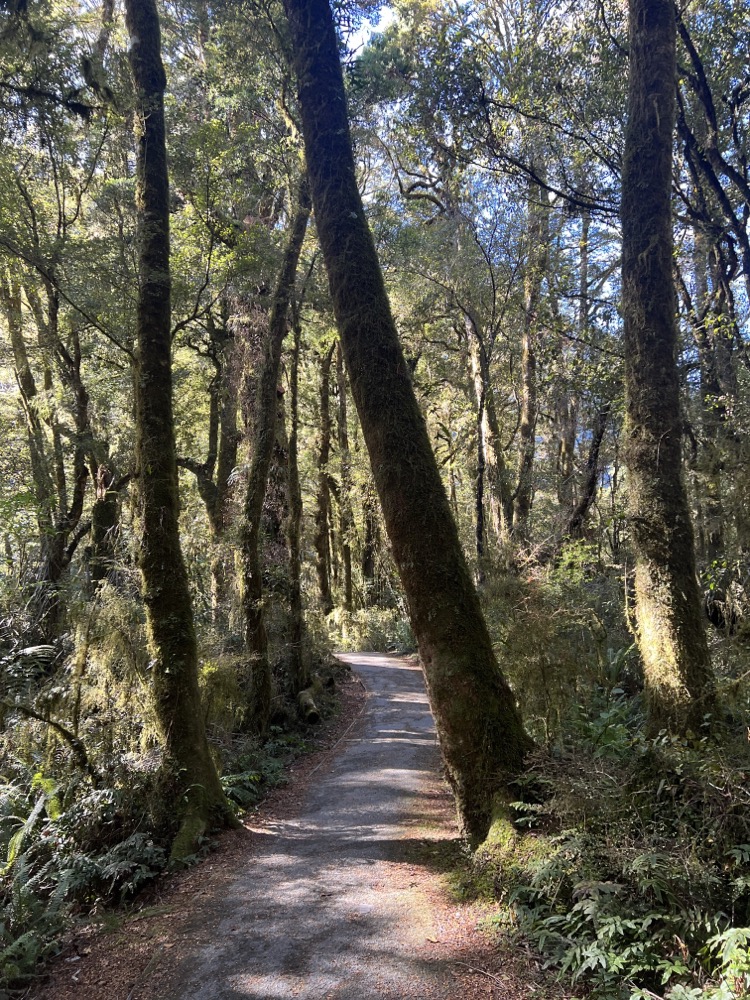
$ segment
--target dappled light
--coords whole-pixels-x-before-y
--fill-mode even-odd
[[[432,846],[444,851],[453,836],[448,793],[437,777],[439,761],[433,723],[424,695],[420,671],[406,660],[373,655],[347,658],[361,674],[368,689],[367,712],[342,750],[315,778],[297,815],[288,821],[250,826],[255,836],[253,858],[220,898],[208,900],[196,917],[195,936],[200,943],[202,923],[218,921],[210,944],[196,948],[175,972],[180,984],[169,994],[203,1000],[215,997],[297,997],[306,998],[371,996],[391,1000],[413,997],[453,998],[450,954],[436,960],[429,955],[429,939],[439,936],[421,889],[429,873]],[[397,716],[401,728],[392,730],[392,717]]]
[[[46,0],[0,0],[0,1000],[403,1000],[744,1000],[750,996],[750,26],[748,0],[356,0]]]

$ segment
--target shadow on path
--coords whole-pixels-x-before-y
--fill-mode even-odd
[[[295,817],[254,830],[257,848],[221,898],[208,898],[190,921],[191,955],[173,971],[165,997],[195,1000],[263,1000],[298,998],[305,1000],[452,1000],[457,995],[450,962],[431,957],[434,932],[424,870],[430,842],[454,838],[449,797],[439,777],[439,753],[420,668],[406,660],[377,654],[354,654],[341,656],[362,678],[369,692],[364,715],[331,763],[316,775]]]

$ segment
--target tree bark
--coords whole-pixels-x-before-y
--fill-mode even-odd
[[[695,232],[695,313],[694,338],[698,352],[700,380],[701,422],[703,442],[703,451],[699,468],[702,479],[705,547],[704,555],[709,569],[717,567],[724,560],[724,516],[722,498],[722,463],[720,449],[720,428],[726,417],[726,409],[719,380],[710,322],[718,317],[711,315],[711,306],[708,284],[709,260],[705,247],[706,239],[702,233]],[[724,600],[719,593],[714,598],[719,601]]]
[[[302,177],[299,188],[298,199],[281,270],[273,300],[268,332],[258,377],[252,452],[245,497],[241,541],[242,579],[242,601],[247,660],[243,681],[247,686],[249,727],[264,736],[267,731],[271,707],[272,681],[263,605],[262,571],[260,545],[261,519],[276,435],[278,413],[277,392],[283,342],[287,331],[287,319],[290,299],[294,286],[298,263],[310,213],[310,202],[306,177]]]
[[[499,669],[459,539],[401,347],[357,185],[335,29],[327,0],[284,0],[290,27],[315,215],[348,373],[395,559],[407,597],[447,771],[456,799],[462,828],[474,843],[485,838],[510,779],[520,771],[529,741],[523,729],[512,692]]]
[[[100,583],[109,577],[114,567],[117,537],[119,532],[120,510],[119,492],[114,488],[115,477],[103,464],[97,470],[96,495],[91,514],[91,555],[89,563],[92,591]]]
[[[677,347],[676,302],[672,271],[672,227],[671,214],[672,146],[675,117],[675,14],[672,0],[630,0],[630,73],[622,184],[623,263],[622,288],[625,340],[626,418],[630,521],[636,561],[635,581],[638,641],[643,661],[651,729],[666,727],[679,732],[695,729],[715,706],[715,688],[704,629],[696,574],[693,532],[681,470],[681,421],[676,353]]]
[[[363,602],[365,607],[376,606],[380,598],[380,591],[377,575],[377,555],[380,539],[377,509],[377,501],[372,483],[368,481],[362,485],[361,493],[363,513],[363,537],[360,563],[363,581]]]
[[[340,532],[343,573],[343,585],[344,609],[348,612],[353,611],[353,596],[351,542],[353,526],[351,460],[348,437],[347,388],[342,349],[339,342],[336,353],[336,367],[338,400],[337,423],[337,437],[341,470],[341,480],[339,508],[340,512]]]
[[[330,577],[330,543],[329,539],[330,499],[330,481],[328,469],[331,440],[330,390],[330,373],[335,344],[320,358],[319,413],[319,430],[317,464],[318,470],[318,485],[316,501],[314,545],[316,552],[316,573],[322,610],[325,615],[331,614],[333,607]]]
[[[231,816],[207,742],[198,683],[198,662],[189,585],[179,539],[179,500],[172,403],[169,210],[169,193],[164,118],[164,95],[166,80],[160,52],[160,26],[154,0],[126,0],[126,23],[130,41],[129,58],[137,93],[136,123],[139,292],[137,306],[136,449],[143,528],[139,556],[152,660],[152,687],[155,709],[167,761],[172,770],[174,811],[182,823],[171,848],[174,858],[192,853],[197,839],[210,825],[231,823]]]
[[[54,643],[62,631],[63,607],[59,590],[59,584],[65,568],[67,529],[69,522],[66,499],[64,468],[60,458],[61,439],[55,419],[43,416],[36,380],[30,364],[24,333],[21,285],[16,278],[3,273],[0,277],[0,296],[9,334],[16,378],[24,411],[39,534],[39,567],[29,604],[32,632],[40,643]],[[44,393],[47,400],[52,397],[51,373],[45,365]],[[45,425],[52,436],[51,455]]]
[[[535,443],[538,404],[537,369],[537,349],[539,317],[542,283],[547,268],[549,233],[549,207],[543,203],[547,193],[530,179],[527,203],[527,257],[524,278],[524,320],[521,367],[521,408],[519,434],[518,474],[513,517],[513,538],[526,545],[530,537],[530,519],[533,502]]]
[[[484,340],[473,318],[465,317],[465,324],[478,416],[478,431],[489,496],[490,516],[496,541],[502,542],[508,538],[512,526],[514,501],[507,465],[503,451],[488,354]]]
[[[293,309],[293,345],[290,363],[290,421],[288,463],[288,504],[287,537],[290,561],[290,587],[289,610],[290,622],[291,676],[293,689],[297,692],[304,689],[309,683],[303,652],[304,625],[301,582],[301,531],[303,507],[298,461],[299,409],[299,390],[298,386],[301,327],[298,310]]]
[[[225,317],[217,324],[209,311],[207,322],[210,340],[209,354],[216,370],[209,386],[208,445],[206,459],[202,463],[189,458],[178,458],[178,466],[187,469],[195,475],[199,494],[205,506],[209,525],[213,550],[211,561],[211,596],[212,616],[215,624],[220,624],[226,617],[229,586],[226,552],[221,549],[226,535],[231,472],[236,466],[240,436],[237,425],[238,393],[237,363],[234,339],[228,329]]]
[[[599,474],[599,455],[612,405],[606,401],[596,412],[594,416],[589,449],[586,465],[586,474],[582,486],[580,498],[573,508],[563,534],[563,538],[582,539],[585,522],[588,513],[596,498]]]
[[[576,508],[575,453],[578,425],[579,401],[568,376],[559,379],[561,384],[555,400],[555,415],[557,444],[557,468],[558,480],[557,495],[562,509],[567,514]],[[589,331],[589,253],[590,211],[584,208],[581,219],[578,307],[577,336],[582,344],[587,343]],[[565,339],[560,335],[558,351],[561,370],[565,371]]]

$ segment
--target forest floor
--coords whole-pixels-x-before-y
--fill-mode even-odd
[[[409,659],[373,654],[342,655],[356,673],[342,690],[343,708],[318,751],[297,763],[287,786],[271,795],[239,832],[226,833],[207,861],[162,883],[141,909],[74,933],[49,971],[47,982],[29,994],[41,1000],[285,1000],[477,1000],[481,998],[562,1000],[566,995],[530,952],[491,934],[487,904],[460,902],[450,895],[447,878],[461,854],[450,796],[441,778],[436,738],[419,667]]]

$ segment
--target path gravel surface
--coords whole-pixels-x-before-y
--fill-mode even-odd
[[[497,909],[491,904],[457,902],[447,895],[440,874],[453,866],[459,849],[452,800],[440,776],[440,759],[420,667],[411,659],[373,654],[342,655],[365,685],[367,697],[351,678],[339,686],[340,697],[351,718],[336,719],[333,742],[323,733],[321,750],[295,764],[288,786],[272,795],[242,830],[225,833],[207,861],[169,880],[137,911],[117,922],[110,931],[74,932],[40,988],[26,995],[39,1000],[406,1000],[566,1000],[562,988],[555,984],[537,956],[516,939],[492,938],[476,928]]]
[[[329,767],[312,781],[297,816],[263,827],[255,855],[220,900],[220,919],[213,913],[196,921],[196,939],[209,937],[175,970],[172,990],[164,996],[197,1000],[264,1000],[296,998],[303,1000],[392,1000],[456,998],[456,984],[451,963],[431,955],[439,941],[427,893],[415,868],[410,879],[408,849],[410,829],[424,841],[437,821],[444,836],[450,813],[447,793],[439,776],[439,753],[420,668],[410,660],[375,654],[342,655],[363,679],[369,695],[365,714]]]

